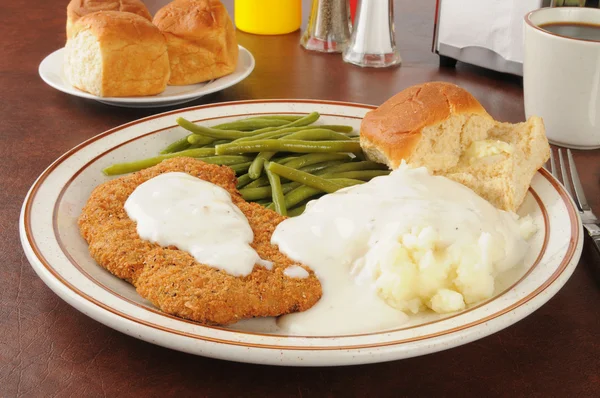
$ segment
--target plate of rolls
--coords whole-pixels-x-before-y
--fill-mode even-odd
[[[44,81],[54,88],[69,94],[117,106],[138,108],[172,106],[190,101],[234,85],[246,78],[254,70],[255,62],[251,53],[237,43],[234,25],[220,0],[176,0],[164,6],[153,17],[141,0],[72,0],[67,8],[66,45],[46,57],[39,66],[39,74]]]

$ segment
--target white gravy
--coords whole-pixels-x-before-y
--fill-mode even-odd
[[[278,325],[284,332],[297,335],[332,335],[370,332],[399,326],[409,319],[405,313],[390,307],[376,292],[371,277],[365,274],[364,264],[368,261],[367,254],[381,242],[390,241],[416,228],[433,227],[442,242],[449,244],[464,242],[476,242],[484,232],[501,245],[497,268],[506,269],[522,260],[528,246],[519,233],[519,227],[512,214],[500,211],[469,189],[444,177],[431,176],[424,168],[412,169],[402,167],[387,176],[378,177],[365,184],[347,188],[309,203],[303,215],[282,221],[272,235],[272,243],[278,245],[280,250],[291,258],[312,268],[322,284],[323,296],[315,306],[305,312],[289,314],[278,319]]]
[[[199,262],[225,271],[233,276],[244,276],[250,274],[257,263],[269,268],[273,265],[261,258],[249,244],[254,240],[253,232],[246,217],[232,201],[229,193],[223,188],[182,172],[170,172],[155,177],[138,186],[126,201],[124,208],[130,218],[137,223],[137,232],[141,238],[165,247],[171,245],[189,253]]]

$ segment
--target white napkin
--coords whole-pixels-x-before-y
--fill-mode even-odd
[[[438,27],[438,42],[460,49],[471,47],[482,47],[493,51],[506,60],[523,64],[523,27],[525,14],[542,6],[542,0],[441,0]]]

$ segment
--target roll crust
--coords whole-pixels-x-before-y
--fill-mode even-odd
[[[71,37],[73,24],[82,17],[89,14],[100,11],[117,11],[133,13],[142,17],[152,22],[152,17],[145,4],[139,0],[71,0],[67,7],[67,24],[66,26],[67,38]]]
[[[167,40],[171,70],[170,85],[182,85],[193,84],[207,81],[221,77],[231,73],[235,70],[238,58],[238,48],[234,26],[223,4],[217,0],[177,0],[168,4],[156,13],[153,22],[161,31]]]
[[[361,145],[366,152],[376,150],[382,153],[388,160],[382,163],[387,163],[396,168],[404,158],[407,161],[422,137],[422,130],[426,127],[441,123],[456,114],[474,114],[491,118],[485,109],[470,93],[456,85],[444,82],[432,82],[410,87],[393,96],[376,109],[368,112],[362,121],[360,129],[360,137]]]

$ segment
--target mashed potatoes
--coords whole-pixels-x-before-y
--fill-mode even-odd
[[[299,334],[329,334],[335,332],[364,332],[397,326],[403,320],[398,314],[415,313],[428,308],[440,313],[459,311],[470,304],[492,297],[495,286],[495,278],[499,273],[520,265],[529,247],[526,238],[535,230],[530,217],[519,220],[516,214],[499,210],[468,188],[445,177],[433,176],[424,168],[411,168],[403,165],[388,176],[378,177],[367,183],[344,189],[310,202],[302,215],[288,219],[279,224],[272,237],[272,243],[291,258],[312,268],[321,282],[323,295],[319,302],[307,312],[283,316],[279,324],[284,330]]]
[[[429,308],[438,313],[444,313],[462,310],[469,304],[490,298],[494,291],[495,276],[505,270],[500,261],[505,257],[506,248],[503,239],[497,239],[489,232],[482,232],[476,240],[457,239],[451,242],[443,241],[434,227],[428,226],[422,228],[415,226],[411,230],[392,239],[378,241],[369,251],[362,261],[357,262],[355,271],[372,280],[378,295],[394,308],[413,313]],[[523,226],[520,233],[527,239],[534,231],[530,216],[520,221]],[[460,227],[457,225],[456,236],[460,237]]]

